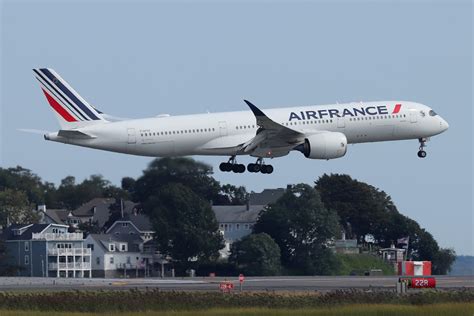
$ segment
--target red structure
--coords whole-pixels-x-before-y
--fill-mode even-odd
[[[409,276],[427,276],[431,275],[431,261],[400,261],[402,262],[398,262],[398,275]]]

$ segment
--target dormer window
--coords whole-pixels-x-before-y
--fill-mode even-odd
[[[114,252],[115,250],[115,244],[109,244],[109,251]]]

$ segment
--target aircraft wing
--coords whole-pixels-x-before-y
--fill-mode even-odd
[[[258,128],[256,136],[243,144],[242,149],[245,153],[260,151],[264,152],[266,156],[273,156],[272,151],[279,151],[289,153],[287,152],[304,141],[304,134],[275,122],[266,115],[258,108],[250,102],[246,100],[244,100],[252,111],[256,118]],[[261,154],[254,153],[260,156]]]

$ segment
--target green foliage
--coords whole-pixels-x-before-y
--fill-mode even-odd
[[[101,233],[101,228],[98,224],[98,221],[95,221],[91,223],[87,222],[78,224],[78,230],[84,233],[84,236],[86,236],[90,234],[97,234]]]
[[[28,169],[18,166],[17,167],[5,169],[0,167],[0,191],[8,189],[25,192],[27,196],[28,201],[35,204],[40,204],[44,202],[46,192],[49,192],[51,184],[43,184],[38,176],[34,174]]]
[[[43,292],[37,291],[24,293],[12,292],[0,292],[0,305],[3,310],[22,310],[80,312],[104,312],[112,314],[130,311],[196,311],[214,308],[239,308],[243,306],[247,308],[268,308],[274,311],[284,308],[294,310],[298,308],[323,308],[347,305],[351,306],[359,304],[399,304],[425,307],[429,304],[454,303],[472,304],[474,300],[474,291],[466,290],[454,291],[426,291],[412,292],[405,295],[397,295],[390,291],[374,291],[340,290],[321,293],[315,292],[296,293],[292,294],[273,292],[244,292],[237,295],[224,295],[218,291],[216,286],[216,291],[212,292],[170,291],[163,291],[159,289],[122,291],[118,290],[104,291],[55,291]]]
[[[185,268],[190,267],[195,260],[202,261],[214,259],[218,258],[218,252],[223,246],[223,240],[221,235],[218,230],[218,224],[214,214],[208,202],[203,199],[190,189],[182,184],[176,183],[172,183],[162,186],[148,199],[146,211],[152,222],[155,230],[160,233],[155,236],[161,253],[172,257],[179,272],[183,272]]]
[[[270,235],[280,247],[283,265],[295,273],[304,274],[330,274],[334,272],[332,266],[336,263],[333,254],[326,246],[327,242],[341,233],[336,212],[325,208],[321,200],[318,192],[308,185],[300,184],[291,188],[274,204],[269,205],[261,214],[254,228],[255,233],[264,232]]]
[[[211,177],[212,171],[212,167],[202,162],[198,162],[190,158],[181,157],[177,158],[162,158],[153,160],[144,172],[142,176],[137,179],[134,186],[133,199],[142,203],[147,201],[148,197],[156,195],[161,186],[172,183],[180,183],[185,185],[191,189],[201,198],[207,201],[216,200],[219,194],[220,186],[218,181]]]
[[[6,247],[4,241],[0,239],[0,276],[14,276],[18,269],[18,267],[11,264],[10,265],[9,255]]]
[[[238,267],[239,271],[247,275],[258,275],[262,276],[275,275],[279,275],[281,268],[281,259],[280,248],[268,234],[265,233],[253,234],[246,236],[239,241],[232,243],[231,254],[229,258],[229,262],[233,263]]]
[[[245,187],[241,186],[238,187],[230,184],[224,184],[221,188],[219,197],[217,201],[213,201],[218,205],[243,205],[247,203],[248,195],[247,191],[246,191]]]
[[[337,275],[364,275],[366,271],[373,269],[381,269],[384,275],[394,275],[395,273],[393,266],[385,262],[379,257],[373,255],[367,254],[336,254],[336,256],[339,260],[339,270],[337,271]]]
[[[111,184],[110,181],[106,180],[100,175],[93,175],[79,184],[76,184],[75,178],[73,176],[69,176],[63,179],[59,187],[58,187],[56,195],[58,200],[57,205],[59,208],[74,209],[91,200],[98,197],[106,197],[125,198],[129,196],[125,191]]]
[[[7,222],[11,224],[16,223],[36,223],[39,219],[39,215],[31,208],[33,208],[29,203],[27,194],[22,191],[19,191],[10,189],[6,189],[0,192],[0,225],[6,226]]]
[[[316,189],[321,193],[321,198],[326,206],[337,211],[340,221],[348,237],[356,238],[361,242],[366,234],[370,234],[375,237],[377,245],[381,247],[389,247],[391,243],[395,243],[398,238],[408,236],[410,240],[408,255],[409,259],[433,261],[433,274],[446,274],[455,258],[455,254],[453,250],[440,249],[438,244],[431,234],[419,226],[417,222],[399,213],[390,196],[376,188],[370,185],[353,179],[349,176],[336,174],[330,175],[325,174],[319,178],[316,184]]]

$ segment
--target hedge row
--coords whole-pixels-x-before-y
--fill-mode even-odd
[[[242,307],[295,308],[322,307],[351,304],[409,304],[414,305],[438,303],[449,303],[456,302],[461,303],[474,302],[474,291],[468,289],[452,291],[429,290],[400,295],[390,291],[339,290],[323,293],[314,292],[300,293],[262,292],[249,292],[226,294],[215,292],[191,292],[161,291],[157,289],[147,290],[107,291],[73,291],[51,292],[31,292],[27,293],[11,292],[0,292],[0,310],[30,310],[80,312],[124,311],[167,310],[190,310],[216,308]]]

